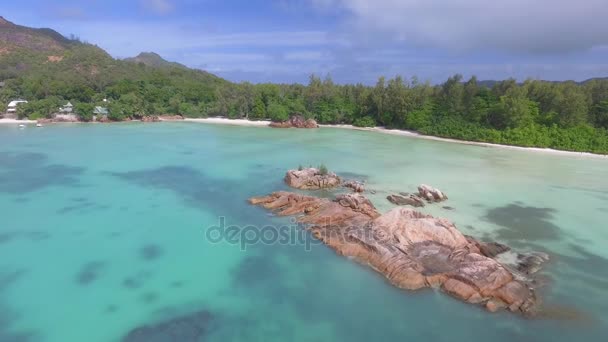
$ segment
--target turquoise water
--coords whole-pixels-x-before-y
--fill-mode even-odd
[[[188,317],[199,311],[208,311],[209,320],[199,324],[204,341],[368,341],[372,340],[467,341],[474,339],[547,341],[600,340],[608,334],[608,224],[608,159],[562,156],[470,146],[373,133],[326,128],[315,130],[288,130],[181,123],[142,124],[132,123],[112,125],[55,125],[37,129],[0,126],[0,341],[119,341],[137,327]],[[210,241],[207,234],[224,216],[226,224],[243,226],[290,225],[289,218],[277,218],[246,203],[248,197],[286,188],[281,180],[287,168],[323,164],[343,175],[366,180],[376,194],[369,197],[383,211],[393,206],[384,199],[390,193],[414,190],[419,183],[427,183],[446,191],[452,211],[437,205],[423,211],[452,219],[466,234],[507,243],[522,251],[542,250],[553,257],[542,273],[544,304],[554,312],[577,315],[573,320],[542,319],[526,320],[507,313],[490,314],[478,308],[458,302],[432,289],[409,293],[389,286],[381,276],[314,243],[256,243],[243,247],[238,243]],[[192,320],[180,320],[183,329],[192,329]]]

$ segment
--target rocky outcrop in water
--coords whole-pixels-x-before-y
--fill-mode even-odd
[[[414,207],[425,207],[425,202],[432,203],[444,201],[448,199],[446,195],[439,190],[424,184],[423,184],[418,187],[418,193],[416,194],[400,193],[399,195],[395,195],[395,194],[387,196],[387,200],[393,204],[403,206],[408,205]]]
[[[418,195],[423,198],[432,203],[433,202],[439,202],[444,201],[448,199],[447,195],[446,195],[439,190],[430,186],[423,184],[418,187]]]
[[[281,216],[298,215],[297,220],[306,225],[313,235],[340,254],[352,258],[384,275],[394,285],[401,288],[413,290],[429,287],[437,288],[461,300],[482,306],[491,311],[505,309],[530,316],[536,312],[539,302],[532,287],[525,279],[524,275],[508,268],[495,259],[509,247],[496,244],[486,244],[465,236],[450,221],[422,214],[412,209],[399,207],[381,215],[369,200],[360,194],[341,195],[333,200],[287,192],[276,192],[267,196],[249,199],[251,204],[263,206]]]
[[[341,184],[341,178],[334,173],[330,172],[323,172],[316,168],[306,168],[301,170],[289,170],[286,174],[284,179],[286,184],[294,188],[306,190],[314,190],[337,187]]]
[[[365,185],[363,182],[352,180],[348,181],[345,181],[343,184],[344,187],[348,188],[357,193],[363,193],[365,190]]]
[[[292,115],[287,121],[279,122],[273,122],[269,124],[270,127],[279,128],[317,128],[319,127],[317,123],[314,119],[306,119],[301,115]]]
[[[425,205],[424,200],[420,197],[416,195],[410,195],[406,196],[400,195],[390,195],[386,197],[388,201],[396,205],[401,205],[399,206],[408,205],[415,207],[424,207]]]

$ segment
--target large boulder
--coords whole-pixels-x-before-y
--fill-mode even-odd
[[[143,116],[141,119],[142,122],[159,122],[161,121],[158,116]]]
[[[439,202],[447,200],[449,198],[444,193],[437,189],[432,187],[425,184],[423,184],[418,187],[418,195],[423,198],[430,202]]]
[[[402,206],[405,205],[409,205],[415,207],[424,207],[425,205],[424,201],[419,196],[415,195],[410,195],[406,196],[400,195],[393,195],[395,194],[387,196],[387,200],[393,204]]]
[[[343,187],[349,188],[353,191],[357,193],[363,193],[365,190],[365,184],[362,182],[354,180],[349,180],[351,181],[346,181],[343,183]]]
[[[281,216],[296,215],[299,222],[306,224],[314,236],[339,253],[371,267],[385,276],[393,284],[401,288],[413,290],[428,287],[437,288],[463,301],[483,306],[490,311],[505,309],[527,315],[536,314],[539,303],[528,274],[518,272],[516,268],[508,267],[489,255],[499,255],[509,250],[503,245],[482,243],[462,234],[452,222],[420,213],[410,208],[399,207],[381,215],[369,200],[360,194],[339,195],[335,200],[286,192],[277,192],[267,196],[249,199],[251,204],[263,206]],[[532,263],[536,266],[545,258],[526,258],[526,265]]]
[[[284,179],[286,184],[294,188],[308,190],[314,190],[327,188],[331,188],[341,185],[341,178],[334,173],[330,172],[323,173],[318,168],[306,168],[301,170],[289,170],[286,174]]]
[[[274,122],[270,123],[269,127],[280,128],[317,128],[319,127],[317,123],[314,119],[306,119],[301,115],[297,114],[291,116],[287,121],[279,122]]]
[[[171,115],[167,114],[165,115],[159,115],[158,118],[161,121],[177,121],[184,120],[184,117],[180,115]]]

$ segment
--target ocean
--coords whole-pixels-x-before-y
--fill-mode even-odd
[[[601,340],[608,336],[608,177],[608,159],[500,149],[333,128],[302,130],[170,122],[149,124],[144,123],[52,125],[22,129],[7,124],[0,129],[0,341],[166,341],[168,334],[179,334],[176,341],[408,341],[542,341]],[[287,189],[282,179],[287,169],[322,164],[345,178],[362,180],[376,193],[367,195],[381,212],[393,208],[386,195],[414,191],[421,182],[439,188],[449,196],[448,202],[422,207],[423,212],[453,220],[463,233],[509,245],[518,251],[543,251],[551,257],[539,275],[542,285],[538,290],[550,317],[526,319],[507,312],[493,314],[454,299],[432,288],[414,292],[393,288],[380,274],[338,255],[315,240],[289,218],[277,217],[247,203],[247,198]],[[273,235],[273,227],[291,234],[288,240]],[[328,198],[343,190],[316,192]]]

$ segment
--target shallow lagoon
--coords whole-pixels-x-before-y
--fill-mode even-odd
[[[133,123],[113,125],[60,125],[20,130],[9,125],[0,129],[0,341],[117,341],[137,327],[208,311],[203,337],[209,341],[349,341],[422,339],[431,341],[480,339],[545,341],[596,340],[607,335],[608,283],[608,160],[487,148],[374,133],[327,128],[311,131],[180,123],[143,124]],[[383,211],[393,207],[385,198],[390,193],[414,190],[419,183],[428,183],[448,193],[450,211],[440,205],[424,208],[425,212],[453,219],[464,233],[509,244],[520,250],[543,250],[553,257],[541,275],[547,284],[541,292],[546,306],[561,313],[578,312],[578,320],[522,319],[507,313],[490,314],[478,308],[458,302],[434,290],[407,292],[390,287],[381,276],[314,243],[308,251],[305,244],[253,244],[243,250],[238,243],[211,243],[205,233],[224,217],[228,225],[287,225],[290,219],[269,216],[263,209],[251,207],[245,201],[248,197],[286,188],[281,181],[287,168],[323,164],[343,175],[365,179],[376,194],[369,197]]]

